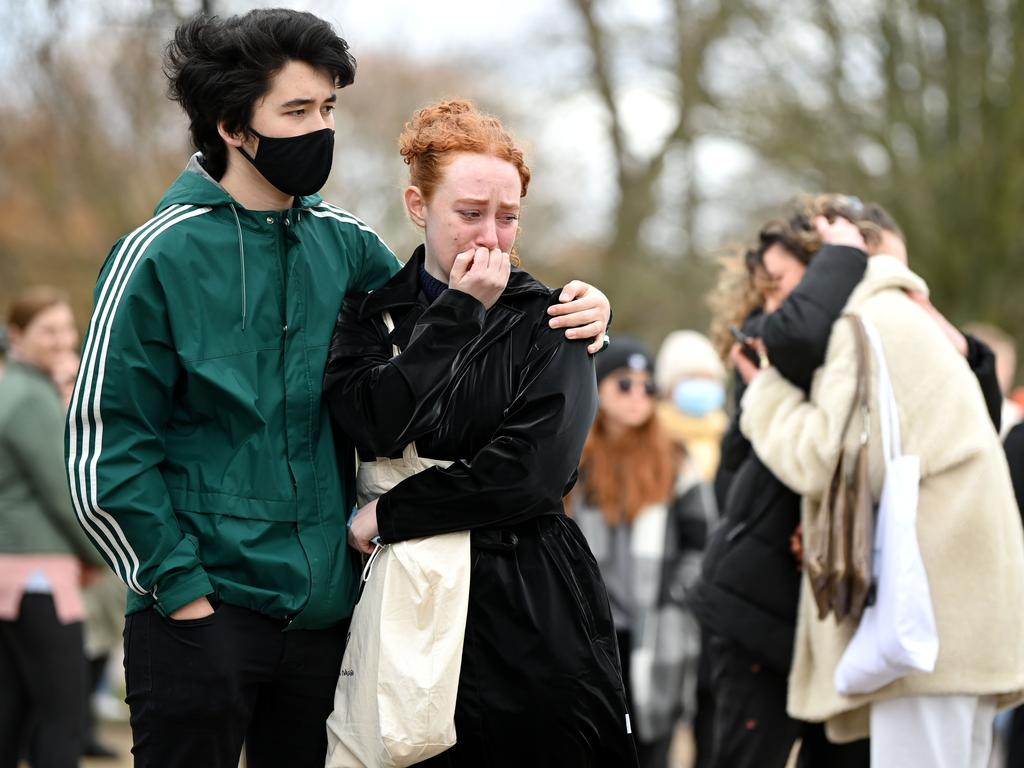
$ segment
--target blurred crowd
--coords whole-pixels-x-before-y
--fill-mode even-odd
[[[953,326],[929,300],[925,285],[912,274],[900,227],[880,206],[839,194],[801,198],[759,229],[757,241],[722,260],[718,284],[709,298],[714,317],[710,332],[675,330],[655,352],[639,339],[618,333],[596,359],[599,408],[583,453],[578,481],[565,504],[587,538],[608,590],[632,721],[643,766],[667,766],[680,723],[692,726],[698,766],[785,766],[797,748],[799,766],[868,766],[873,749],[861,730],[834,720],[841,712],[820,704],[815,687],[822,662],[805,656],[820,628],[801,609],[804,501],[821,491],[800,475],[829,451],[821,442],[837,437],[827,389],[850,377],[850,353],[832,327],[852,308],[885,304],[873,298],[897,287],[905,301],[880,311],[883,341],[898,326],[912,345],[946,344],[948,357],[909,361],[889,360],[895,376],[904,362],[922,386],[899,388],[922,402],[899,403],[905,432],[952,445],[998,435],[1005,449],[997,467],[983,447],[966,450],[933,471],[935,478],[957,472],[956,487],[973,487],[967,455],[987,455],[985,478],[1008,474],[1018,505],[1002,503],[998,520],[1011,511],[1019,540],[1019,508],[1024,492],[1024,388],[1015,389],[1016,345],[1010,334],[988,325]],[[119,658],[125,593],[82,532],[68,496],[63,461],[64,413],[75,396],[79,335],[66,295],[50,287],[23,291],[7,308],[0,391],[0,766],[74,764],[79,755],[112,755],[97,738],[91,698],[106,685],[112,658]],[[1022,670],[1008,650],[1003,681],[971,678],[974,649],[965,647],[955,676],[940,665],[931,697],[964,694],[979,700],[973,726],[997,737],[1009,766],[1024,765],[1024,719],[1017,713],[994,720],[999,694],[1012,694]],[[988,549],[932,565],[948,569],[969,588],[1003,595],[974,561],[996,558],[997,541],[977,538]],[[966,514],[960,495],[928,496],[928,475],[922,483],[921,525]],[[1017,632],[1018,616],[970,626],[970,632]],[[942,617],[944,581],[935,578],[932,596]],[[901,312],[897,326],[886,326],[885,312]],[[872,739],[886,738],[872,713]],[[904,714],[892,714],[888,722],[905,726]],[[920,693],[911,687],[902,696],[909,702]],[[922,455],[931,456],[929,445],[915,445]]]
[[[68,493],[63,454],[64,421],[79,367],[79,335],[68,297],[57,289],[41,286],[26,290],[12,301],[7,311],[0,376],[0,765],[13,766],[26,757],[32,766],[76,765],[79,756],[116,757],[98,738],[92,696],[111,687],[106,674],[111,658],[119,659],[125,595],[124,585],[111,573],[80,527]]]
[[[582,459],[580,480],[568,503],[601,563],[618,631],[623,673],[645,766],[665,766],[673,724],[679,717],[693,724],[698,766],[785,766],[795,753],[798,766],[988,765],[994,735],[1006,766],[1023,765],[1020,713],[995,717],[1020,689],[1020,529],[1019,507],[1024,493],[1024,389],[1013,390],[1017,348],[1010,334],[985,324],[956,328],[929,302],[926,285],[912,271],[900,225],[880,206],[848,195],[802,196],[760,228],[755,242],[722,260],[718,284],[709,297],[713,318],[709,339],[690,329],[669,334],[655,358],[638,340],[617,336],[598,360],[600,410]],[[803,587],[804,521],[814,517],[850,411],[857,362],[848,336],[832,330],[846,313],[870,317],[880,330],[892,373],[907,450],[921,456],[919,535],[939,623],[940,658],[936,670],[855,700],[839,697],[832,683],[835,661],[857,624],[818,618]],[[885,475],[874,443],[870,475],[876,499]],[[736,371],[730,383],[723,362]]]

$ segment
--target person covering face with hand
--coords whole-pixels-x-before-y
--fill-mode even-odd
[[[975,377],[963,363],[946,330],[914,296],[927,295],[927,286],[897,258],[880,253],[868,259],[866,271],[841,310],[868,320],[878,330],[899,411],[904,452],[919,457],[922,469],[917,510],[917,535],[937,622],[940,654],[933,673],[907,676],[869,694],[850,699],[837,695],[832,674],[856,626],[856,620],[819,622],[807,587],[801,596],[795,654],[789,681],[788,710],[796,717],[827,721],[830,737],[842,741],[871,733],[871,764],[918,766],[985,765],[988,761],[995,708],[1020,700],[1024,679],[1024,654],[1006,653],[998,638],[1020,635],[1021,611],[1006,609],[1024,602],[1021,534],[1004,458]],[[860,436],[840,434],[855,389],[853,329],[846,322],[833,325],[824,362],[808,393],[791,384],[774,369],[760,370],[746,364],[734,350],[733,360],[750,384],[742,398],[741,429],[768,467],[789,486],[803,494],[803,530],[811,529],[838,451],[851,449]],[[876,392],[870,392],[869,483],[876,502],[884,479]],[[956,419],[936,419],[934,392],[942,391],[942,403]],[[825,239],[832,235],[816,222]]]
[[[560,297],[510,262],[530,172],[520,151],[499,121],[461,100],[443,101],[418,111],[400,136],[400,149],[411,171],[404,197],[409,218],[423,230],[424,241],[398,275],[370,294],[347,298],[332,337],[323,393],[336,428],[356,444],[361,461],[400,457],[412,442],[420,459],[443,463],[408,477],[359,509],[351,524],[350,544],[364,553],[395,542],[457,531],[470,531],[473,569],[455,715],[457,745],[419,765],[443,766],[636,766],[607,595],[592,555],[576,524],[564,515],[562,499],[575,482],[577,463],[597,407],[594,364],[584,342],[566,340],[546,319]]]

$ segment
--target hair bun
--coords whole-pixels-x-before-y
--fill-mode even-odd
[[[450,100],[444,100],[430,108],[422,109],[421,113],[433,111],[439,115],[458,115],[474,111],[474,106],[470,101],[462,99],[454,99]]]
[[[530,178],[530,172],[524,161],[522,152],[496,117],[480,112],[469,99],[446,99],[417,110],[410,121],[406,123],[399,138],[399,151],[406,164],[410,166],[410,180],[429,199],[442,174],[448,155],[460,152],[488,154],[512,163],[519,174],[521,185],[521,196],[525,196]]]

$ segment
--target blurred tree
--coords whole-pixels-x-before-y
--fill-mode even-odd
[[[1024,4],[1018,0],[956,2],[952,0],[895,0],[850,5],[833,0],[822,0],[774,17],[772,24],[761,30],[762,42],[776,41],[776,50],[746,82],[744,108],[732,111],[721,127],[751,143],[769,165],[800,179],[808,189],[840,189],[883,204],[897,218],[907,235],[912,267],[928,280],[935,303],[957,321],[982,320],[997,323],[1024,342],[1024,232],[1019,223],[1024,204]]]
[[[710,134],[711,116],[724,107],[708,70],[712,51],[733,39],[737,23],[758,21],[763,13],[758,4],[747,0],[664,0],[648,18],[637,18],[622,5],[598,0],[570,0],[581,22],[581,37],[590,60],[585,79],[602,104],[605,117],[604,127],[610,147],[615,190],[610,232],[594,254],[600,271],[598,278],[613,300],[617,326],[657,340],[674,327],[706,327],[707,311],[702,298],[713,276],[713,265],[704,252],[698,228],[704,200],[698,168],[699,141]],[[658,99],[668,113],[661,131],[638,123],[630,105],[646,96]]]
[[[25,285],[37,282],[55,283],[71,291],[77,316],[85,319],[91,309],[91,290],[104,256],[116,238],[149,217],[161,186],[184,164],[183,120],[165,97],[159,62],[160,47],[150,27],[124,35],[109,30],[103,34],[104,45],[70,50],[63,48],[56,32],[42,39],[17,83],[18,93],[5,86],[0,111],[4,131],[0,139],[0,293],[0,306]]]
[[[715,175],[715,169],[699,168],[706,139],[725,139],[754,151],[752,172],[733,183],[723,202],[749,220],[736,233],[748,237],[758,221],[798,191],[843,190],[886,205],[906,230],[914,266],[929,282],[935,302],[957,320],[981,319],[998,323],[1024,341],[1024,304],[1015,295],[1024,285],[1024,233],[1017,223],[1024,197],[1024,4],[1019,0],[874,0],[853,5],[832,0],[796,0],[781,7],[754,0],[666,0],[644,18],[608,0],[571,0],[589,56],[588,86],[603,104],[614,170],[615,200],[610,230],[596,254],[616,309],[617,322],[655,338],[673,325],[703,323],[704,307],[697,293],[708,284],[707,260],[699,258],[713,243],[701,237],[701,223],[713,215],[702,189]],[[629,98],[645,88],[671,108],[668,126],[638,151]]]
[[[136,7],[137,15],[114,22],[88,40],[67,41],[59,12],[53,25],[26,26],[17,98],[0,86],[0,119],[5,127],[0,145],[0,308],[25,286],[42,281],[69,289],[78,318],[90,316],[94,282],[104,257],[116,239],[148,219],[161,194],[183,168],[189,156],[187,121],[176,104],[166,99],[166,82],[160,66],[163,44],[182,15],[199,10],[198,3],[154,0]],[[405,217],[400,194],[408,178],[397,149],[398,132],[417,107],[450,93],[471,96],[474,92],[456,66],[412,62],[397,54],[360,56],[357,85],[342,91],[337,117],[338,140],[334,172],[324,194],[371,223],[404,260],[420,237]],[[58,12],[66,6],[58,0],[46,0]],[[502,112],[493,98],[483,106]]]
[[[748,237],[765,214],[799,190],[838,189],[882,202],[904,225],[914,266],[930,281],[936,303],[958,321],[984,318],[1024,339],[1024,303],[1015,300],[1024,278],[1024,232],[1016,226],[1024,196],[1024,0],[871,0],[853,5],[831,0],[794,0],[781,7],[764,0],[667,0],[643,5],[601,0],[565,0],[552,8],[536,38],[447,53],[443,62],[408,59],[407,51],[361,49],[357,85],[341,94],[338,153],[327,195],[368,220],[402,257],[419,237],[402,213],[400,193],[406,177],[394,141],[414,108],[445,95],[469,95],[504,118],[525,145],[535,172],[520,243],[526,265],[551,283],[578,276],[599,284],[613,298],[616,330],[638,332],[655,343],[672,327],[707,325],[703,296],[714,270],[707,253],[729,230]],[[173,23],[203,7],[203,0],[92,0],[90,36],[72,37],[70,20],[81,16],[70,0],[0,0],[12,47],[0,59],[15,72],[0,83],[0,304],[28,281],[48,279],[73,289],[84,315],[100,260],[114,240],[144,219],[188,155],[185,120],[167,99],[158,57]],[[568,127],[574,143],[552,152],[545,144]],[[217,0],[214,11],[245,11],[238,0]]]
[[[495,95],[478,98],[480,89],[465,73],[469,70],[456,58],[443,62],[414,61],[392,52],[371,51],[358,52],[358,70],[355,84],[341,92],[336,113],[336,154],[331,176],[324,194],[370,224],[403,261],[422,240],[421,234],[406,217],[402,193],[408,182],[408,169],[398,151],[398,137],[403,127],[416,110],[440,99],[456,97],[476,99],[480,107],[501,114],[504,106]]]

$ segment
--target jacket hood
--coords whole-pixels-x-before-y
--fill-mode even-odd
[[[239,256],[239,277],[242,298],[240,310],[242,331],[246,329],[247,306],[246,263],[245,247],[238,209],[245,210],[207,171],[202,163],[202,154],[197,152],[190,159],[186,167],[160,200],[155,211],[157,215],[170,206],[180,204],[230,208],[234,221],[237,239]],[[309,208],[322,202],[321,195],[316,194],[297,198],[295,208]]]
[[[878,255],[869,258],[866,273],[849,298],[847,308],[856,307],[873,295],[885,291],[895,289],[921,293],[928,296],[928,287],[924,280],[913,272],[899,259],[886,255]]]
[[[185,168],[160,200],[156,208],[156,214],[172,205],[179,204],[188,204],[206,206],[231,206],[242,207],[207,171],[202,163],[202,154],[197,152],[190,159]],[[295,208],[308,208],[323,202],[320,194],[298,197]]]

